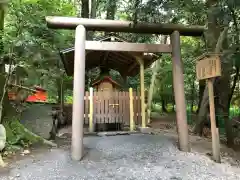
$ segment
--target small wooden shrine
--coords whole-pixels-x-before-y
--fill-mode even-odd
[[[107,68],[101,68],[101,71],[99,77],[92,82],[91,87],[92,87],[97,91],[106,91],[110,92],[117,91],[123,86],[121,85],[120,84],[120,83],[114,80],[113,79],[110,74],[109,71],[111,70]]]
[[[112,79],[111,76],[104,76],[100,78],[101,79],[96,80],[92,83],[92,87],[98,91],[114,91],[118,90],[121,86],[121,85]]]

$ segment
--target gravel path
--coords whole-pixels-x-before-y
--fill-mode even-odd
[[[217,164],[213,162],[207,157],[192,153],[184,153],[177,150],[172,139],[162,135],[129,135],[125,136],[98,137],[85,137],[84,142],[86,149],[86,154],[83,161],[79,162],[72,162],[69,155],[69,151],[64,148],[60,149],[53,149],[43,154],[39,154],[33,158],[28,158],[15,163],[12,167],[9,177],[0,177],[1,180],[13,179],[30,180],[79,180],[81,179],[92,180],[96,179],[101,180],[123,180],[127,179],[132,180],[140,180],[144,179],[157,180],[227,180],[240,180],[240,170],[223,164]]]

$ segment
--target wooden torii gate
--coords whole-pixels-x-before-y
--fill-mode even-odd
[[[66,17],[48,16],[46,19],[48,27],[55,29],[75,29],[75,44],[74,67],[74,77],[73,100],[72,132],[72,159],[77,160],[81,160],[83,156],[83,131],[84,109],[85,75],[85,50],[114,51],[124,51],[136,53],[136,58],[140,65],[141,98],[142,110],[141,108],[143,119],[142,124],[142,128],[146,127],[144,100],[144,62],[141,57],[141,53],[167,52],[172,54],[173,74],[173,83],[176,107],[177,125],[179,141],[179,149],[182,151],[189,152],[190,150],[187,121],[185,96],[184,89],[184,83],[183,68],[180,49],[180,35],[189,36],[201,36],[205,30],[203,26],[191,26],[187,27],[182,25],[172,24],[160,24],[142,23],[140,22],[136,24],[130,21],[103,20],[95,19],[88,19],[72,17]],[[145,44],[137,43],[115,42],[108,42],[86,41],[86,30],[89,31],[123,32],[134,33],[162,34],[167,35],[171,35],[171,45],[161,44]]]

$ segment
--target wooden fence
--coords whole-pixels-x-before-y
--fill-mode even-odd
[[[137,125],[141,125],[142,120],[141,105],[141,97],[139,92],[132,91],[131,87],[129,91],[130,92],[124,91],[123,92],[119,91],[111,92],[110,96],[105,94],[104,91],[95,91],[94,93],[91,87],[90,90],[85,92],[84,103],[84,125],[89,127],[89,131],[94,131],[94,124],[99,123],[97,124],[110,123],[121,123],[125,126],[129,126],[132,131]],[[68,111],[68,117],[71,118],[72,112],[72,106],[65,106],[65,112]]]

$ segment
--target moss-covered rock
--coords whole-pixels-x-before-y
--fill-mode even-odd
[[[7,140],[6,147],[5,149],[11,148],[8,146],[20,146],[25,147],[36,143],[43,142],[42,138],[38,136],[32,134],[21,124],[17,118],[16,118],[9,121],[5,121],[4,126],[6,130]]]

